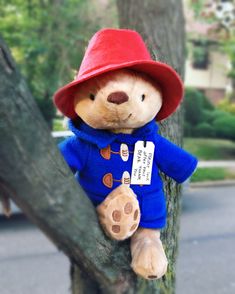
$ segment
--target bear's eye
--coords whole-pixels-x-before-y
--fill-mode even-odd
[[[141,99],[141,101],[144,101],[145,99],[145,94],[142,94]]]
[[[95,95],[91,93],[89,96],[89,97],[93,102],[95,99]]]

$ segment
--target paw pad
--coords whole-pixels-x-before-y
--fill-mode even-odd
[[[120,231],[120,226],[118,225],[113,225],[112,227],[112,231],[115,233],[119,233]]]
[[[137,219],[139,215],[139,211],[136,209],[134,213],[134,220],[138,220]]]
[[[133,204],[132,206],[131,202],[127,202],[129,203],[126,203],[124,207],[124,211],[126,214],[130,214],[133,210]]]
[[[108,196],[97,208],[98,213],[100,222],[104,229],[107,234],[114,239],[119,240],[123,240],[131,236],[135,232],[138,227],[140,219],[140,213],[138,200],[132,190],[129,187],[124,190],[120,190],[118,194],[118,188],[108,195]]]
[[[117,210],[114,210],[112,214],[112,217],[115,222],[119,222],[121,219],[121,211]]]

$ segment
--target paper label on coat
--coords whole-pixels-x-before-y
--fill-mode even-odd
[[[136,185],[151,185],[152,167],[153,163],[154,153],[155,146],[153,142],[147,141],[137,141],[135,145],[134,152],[132,167],[131,180],[131,184]]]

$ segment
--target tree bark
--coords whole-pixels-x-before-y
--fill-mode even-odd
[[[117,0],[117,3],[119,15],[120,27],[134,29],[142,35],[154,59],[167,63],[171,66],[184,78],[185,42],[184,19],[182,4],[181,0],[148,0],[144,1],[140,0]],[[140,280],[139,283],[142,293],[173,293],[175,285],[175,265],[177,253],[180,207],[180,187],[172,180],[164,176],[165,192],[167,196],[168,219],[166,228],[162,233],[162,238],[166,248],[166,252],[169,262],[169,266],[167,274],[161,281],[151,282]],[[173,116],[160,123],[160,128],[161,134],[180,146],[182,142],[182,111],[178,110]]]
[[[130,257],[127,241],[121,245],[106,238],[99,226],[95,210],[93,206],[73,176],[62,157],[50,134],[49,130],[30,93],[24,80],[18,71],[8,49],[0,37],[0,136],[1,140],[0,149],[0,195],[5,204],[7,196],[12,198],[16,203],[27,215],[55,244],[61,250],[80,268],[80,278],[84,280],[80,285],[79,293],[90,293],[86,290],[91,288],[103,293],[132,293],[128,289],[135,277],[129,267]]]

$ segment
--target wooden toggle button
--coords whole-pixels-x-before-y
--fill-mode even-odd
[[[119,182],[125,185],[128,185],[129,186],[131,182],[131,178],[129,173],[128,171],[124,171],[122,177],[122,179],[118,180],[119,179],[114,179],[112,174],[110,173],[108,173],[103,176],[103,180],[102,180],[104,185],[109,188],[112,188],[113,186],[113,182]]]
[[[111,149],[109,144],[108,146],[102,149],[100,149],[100,153],[103,158],[107,160],[109,160],[111,156]]]
[[[129,186],[131,182],[131,178],[129,172],[127,171],[125,171],[122,176],[122,184],[128,185]]]
[[[104,175],[103,178],[103,183],[106,187],[111,188],[112,188],[113,184],[113,175],[110,173],[108,173]]]
[[[128,161],[129,155],[129,150],[127,145],[123,143],[120,145],[120,155],[123,161],[126,161],[124,162]]]

